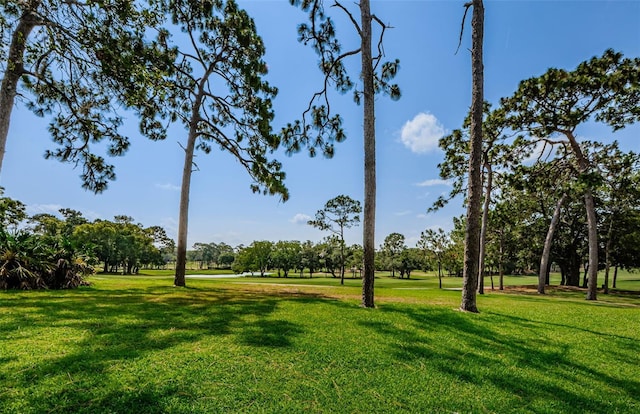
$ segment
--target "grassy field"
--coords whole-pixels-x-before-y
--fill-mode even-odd
[[[477,298],[481,314],[459,313],[459,279],[445,278],[445,290],[437,290],[437,279],[422,274],[409,281],[382,277],[376,280],[377,309],[359,308],[359,281],[347,279],[344,288],[332,278],[298,279],[294,278],[188,279],[186,289],[171,287],[171,275],[151,273],[139,277],[94,275],[91,286],[72,291],[0,292],[0,413],[203,413],[207,412],[330,413],[481,413],[494,412],[625,413],[640,412],[640,294],[600,295],[598,302],[586,302],[583,292],[558,290],[544,296],[514,291],[490,292]],[[621,289],[640,287],[639,277],[625,273],[620,280]],[[509,285],[535,284],[535,278],[507,278]]]

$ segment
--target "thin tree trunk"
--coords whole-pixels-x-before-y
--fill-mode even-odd
[[[20,78],[24,73],[24,68],[23,63],[27,40],[31,33],[38,23],[38,19],[35,13],[41,2],[39,1],[31,1],[27,7],[28,11],[21,16],[18,24],[12,35],[7,60],[4,65],[5,69],[4,76],[0,85],[0,173],[5,154],[11,115],[17,93],[17,86]]]
[[[341,245],[340,256],[341,264],[340,269],[341,281],[341,285],[344,285],[345,262],[344,251],[344,241],[343,232],[341,228],[341,235],[340,233],[341,239]]]
[[[592,193],[591,188],[587,188],[584,195],[588,229],[589,258],[588,281],[588,289],[586,297],[587,300],[597,300],[597,283],[598,261],[598,250],[597,221],[595,209],[595,204]],[[588,160],[585,157],[575,137],[571,131],[562,131],[567,137],[578,162],[580,173],[585,173],[589,171],[590,167]]]
[[[185,148],[185,154],[182,179],[179,215],[179,222],[177,248],[176,270],[175,273],[174,285],[182,287],[186,286],[186,260],[187,244],[188,222],[189,196],[195,146],[197,135],[196,131],[197,121],[192,119],[186,147]]]
[[[487,181],[482,216],[479,252],[479,260],[478,279],[479,277],[478,290],[478,294],[484,294],[484,264],[486,251],[486,236],[488,224],[488,219],[491,197],[493,174],[491,166],[485,159],[485,167],[487,170]]]
[[[375,117],[373,71],[371,44],[371,17],[369,0],[360,0],[361,20],[361,49],[363,89],[364,101],[363,106],[364,136],[364,185],[365,189],[364,204],[363,233],[364,267],[364,272],[362,284],[362,306],[368,308],[374,308],[375,254],[375,227],[376,181],[375,140]]]
[[[504,279],[504,233],[502,233],[500,239],[499,252],[500,250],[500,257],[498,266],[499,278],[499,290],[504,290],[504,283],[503,285]]]
[[[609,294],[609,283],[610,261],[610,257],[611,241],[613,230],[613,215],[610,219],[609,226],[607,233],[607,241],[605,247],[605,272],[604,277],[603,294]]]
[[[480,169],[482,158],[482,132],[483,110],[483,40],[484,8],[482,0],[474,0],[470,3],[473,7],[472,28],[472,88],[470,149],[467,218],[465,237],[465,244],[462,298],[460,309],[469,312],[478,312],[476,301],[476,293],[478,277],[480,231],[480,208],[482,188]]]
[[[588,289],[586,297],[587,300],[597,300],[597,286],[598,260],[598,250],[597,221],[595,209],[595,204],[591,190],[592,189],[587,189],[585,193],[585,204],[587,212],[588,233],[589,241],[589,260],[588,283]]]
[[[618,267],[617,265],[614,267],[614,271],[612,284],[612,288],[617,288],[617,281]]]
[[[559,221],[562,207],[568,197],[568,196],[565,192],[557,203],[548,230],[545,241],[540,265],[538,285],[537,290],[539,294],[545,294],[545,284],[548,279],[549,265],[549,260],[553,238],[557,225]]]
[[[175,274],[174,285],[183,287],[186,286],[186,259],[187,243],[188,221],[189,198],[191,177],[193,169],[193,161],[196,141],[198,136],[198,124],[201,120],[200,111],[204,97],[205,87],[214,68],[214,65],[210,65],[200,79],[198,87],[198,92],[193,102],[191,117],[189,124],[189,129],[184,163],[181,190],[177,249],[176,270]]]

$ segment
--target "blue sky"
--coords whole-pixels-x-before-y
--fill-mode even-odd
[[[401,68],[396,79],[402,89],[402,98],[395,103],[380,95],[376,102],[378,198],[377,203],[376,246],[391,232],[403,233],[412,246],[425,228],[452,228],[451,217],[464,213],[461,200],[456,200],[440,212],[427,214],[427,208],[449,187],[438,179],[437,165],[443,158],[436,145],[439,136],[461,126],[470,104],[470,29],[466,29],[461,50],[455,55],[464,1],[387,1],[372,1],[372,12],[394,28],[386,32],[385,47],[387,59],[400,59]],[[348,140],[337,145],[334,159],[310,158],[303,152],[291,157],[276,153],[285,168],[291,199],[283,204],[278,198],[251,194],[248,174],[228,154],[217,151],[195,158],[200,170],[192,176],[189,242],[225,242],[232,245],[247,244],[254,240],[320,240],[326,234],[305,224],[327,200],[342,193],[363,200],[362,108],[354,104],[350,95],[332,95],[332,108],[343,116]],[[183,153],[178,143],[184,141],[186,133],[178,128],[165,142],[151,142],[139,136],[134,117],[128,118],[125,128],[133,143],[125,157],[110,159],[116,166],[117,180],[100,196],[81,189],[78,169],[43,157],[44,150],[54,147],[47,132],[47,120],[35,117],[20,102],[14,111],[0,183],[7,195],[27,203],[29,213],[54,212],[63,207],[80,210],[89,218],[111,219],[118,214],[127,214],[146,226],[163,225],[174,239],[177,231],[179,192]],[[640,1],[512,1],[485,1],[485,98],[493,103],[515,91],[520,80],[543,74],[549,67],[571,68],[611,47],[629,57],[640,57]],[[274,130],[298,118],[321,81],[314,52],[297,42],[296,26],[307,16],[284,0],[238,1],[251,14],[266,45],[270,83],[280,89],[274,104],[275,113]],[[606,127],[590,124],[577,131],[581,138],[604,140],[618,139],[625,150],[640,151],[640,125],[613,134]],[[338,34],[347,49],[357,41],[347,21],[337,16]],[[362,227],[356,227],[347,233],[347,243],[361,243]],[[349,65],[353,78],[357,80],[359,57]]]

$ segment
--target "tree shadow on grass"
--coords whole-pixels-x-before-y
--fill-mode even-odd
[[[640,403],[640,383],[637,378],[624,378],[608,370],[620,363],[631,364],[637,359],[637,344],[635,339],[621,336],[608,336],[605,351],[611,346],[618,354],[602,365],[599,360],[589,362],[576,356],[574,351],[576,347],[603,346],[602,334],[574,326],[544,323],[495,313],[481,316],[446,309],[387,304],[379,308],[382,313],[405,315],[412,323],[401,328],[392,324],[363,322],[362,324],[387,337],[396,338],[390,350],[398,361],[409,363],[419,360],[430,368],[451,377],[452,381],[466,383],[471,387],[494,388],[508,395],[512,402],[511,410],[537,412],[624,412]],[[567,329],[577,331],[586,342],[577,344],[557,333]],[[477,396],[488,411],[505,411],[505,406],[493,406],[490,397]],[[446,349],[441,348],[442,342],[433,340],[434,334],[449,338]]]
[[[30,412],[92,412],[88,407],[95,407],[96,399],[101,400],[109,407],[109,397],[115,400],[114,412],[162,412],[156,401],[172,394],[171,388],[152,391],[141,389],[123,389],[120,396],[103,397],[99,389],[102,377],[113,376],[112,367],[124,363],[136,363],[159,351],[179,353],[180,347],[202,342],[223,340],[244,346],[285,348],[292,346],[294,338],[304,333],[303,327],[295,323],[274,317],[275,310],[286,301],[309,303],[328,301],[323,295],[298,293],[292,296],[273,296],[240,289],[205,289],[193,288],[177,291],[170,288],[149,287],[107,290],[89,289],[31,296],[27,293],[3,296],[3,307],[9,316],[0,318],[0,335],[10,341],[21,340],[25,328],[37,337],[30,339],[34,352],[42,352],[29,365],[20,365],[20,359],[0,355],[0,377],[13,390],[0,393],[0,407],[12,407],[11,403],[16,392],[34,409]],[[51,378],[60,378],[68,383],[66,379],[79,378],[85,383],[78,392],[63,384],[51,385]],[[47,335],[51,335],[50,342],[57,344],[55,349],[46,346]],[[22,388],[37,390],[41,393],[19,393]],[[164,397],[152,392],[163,393]]]

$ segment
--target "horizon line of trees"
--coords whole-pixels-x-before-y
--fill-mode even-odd
[[[160,226],[145,227],[126,215],[120,215],[111,220],[88,220],[77,210],[61,208],[58,216],[46,213],[27,216],[24,204],[8,197],[0,197],[0,218],[2,241],[0,249],[4,259],[1,288],[61,288],[74,286],[64,282],[63,272],[77,285],[82,283],[82,277],[96,270],[107,273],[135,274],[142,268],[162,269],[176,262],[176,244]],[[320,273],[328,274],[343,281],[346,273],[353,278],[363,277],[363,250],[360,244],[347,245],[338,233],[333,233],[318,242],[289,240],[268,241],[262,240],[233,247],[226,243],[194,243],[193,248],[187,251],[187,260],[200,269],[230,269],[238,273],[256,273],[262,276],[272,271],[279,277]],[[484,276],[499,276],[498,288],[503,289],[503,276],[510,274],[537,274],[550,210],[553,206],[543,185],[532,174],[536,169],[532,166],[510,181],[509,191],[502,192],[488,218],[496,230],[487,237]],[[404,235],[395,232],[388,235],[375,253],[375,271],[388,271],[390,277],[409,278],[414,270],[435,271],[440,279],[444,276],[461,277],[463,270],[465,218],[456,216],[452,231],[428,229],[422,232],[415,247],[408,247]],[[588,251],[580,197],[572,196],[565,201],[563,219],[559,221],[547,271],[552,267],[560,272],[562,285],[587,287]],[[640,209],[637,205],[617,206],[617,219],[611,228],[611,215],[604,210],[611,204],[602,202],[603,192],[595,192],[602,227],[610,228],[610,239],[601,239],[602,260],[598,266],[599,270],[606,269],[607,262],[613,270],[613,289],[616,285],[615,276],[619,268],[635,269],[640,267],[640,251],[636,247],[640,239]],[[24,257],[24,263],[9,263],[11,258]],[[39,246],[43,254],[34,254],[34,246]],[[627,177],[635,182],[638,172]],[[28,259],[29,255],[36,255],[40,260]],[[29,272],[30,266],[37,270]]]

